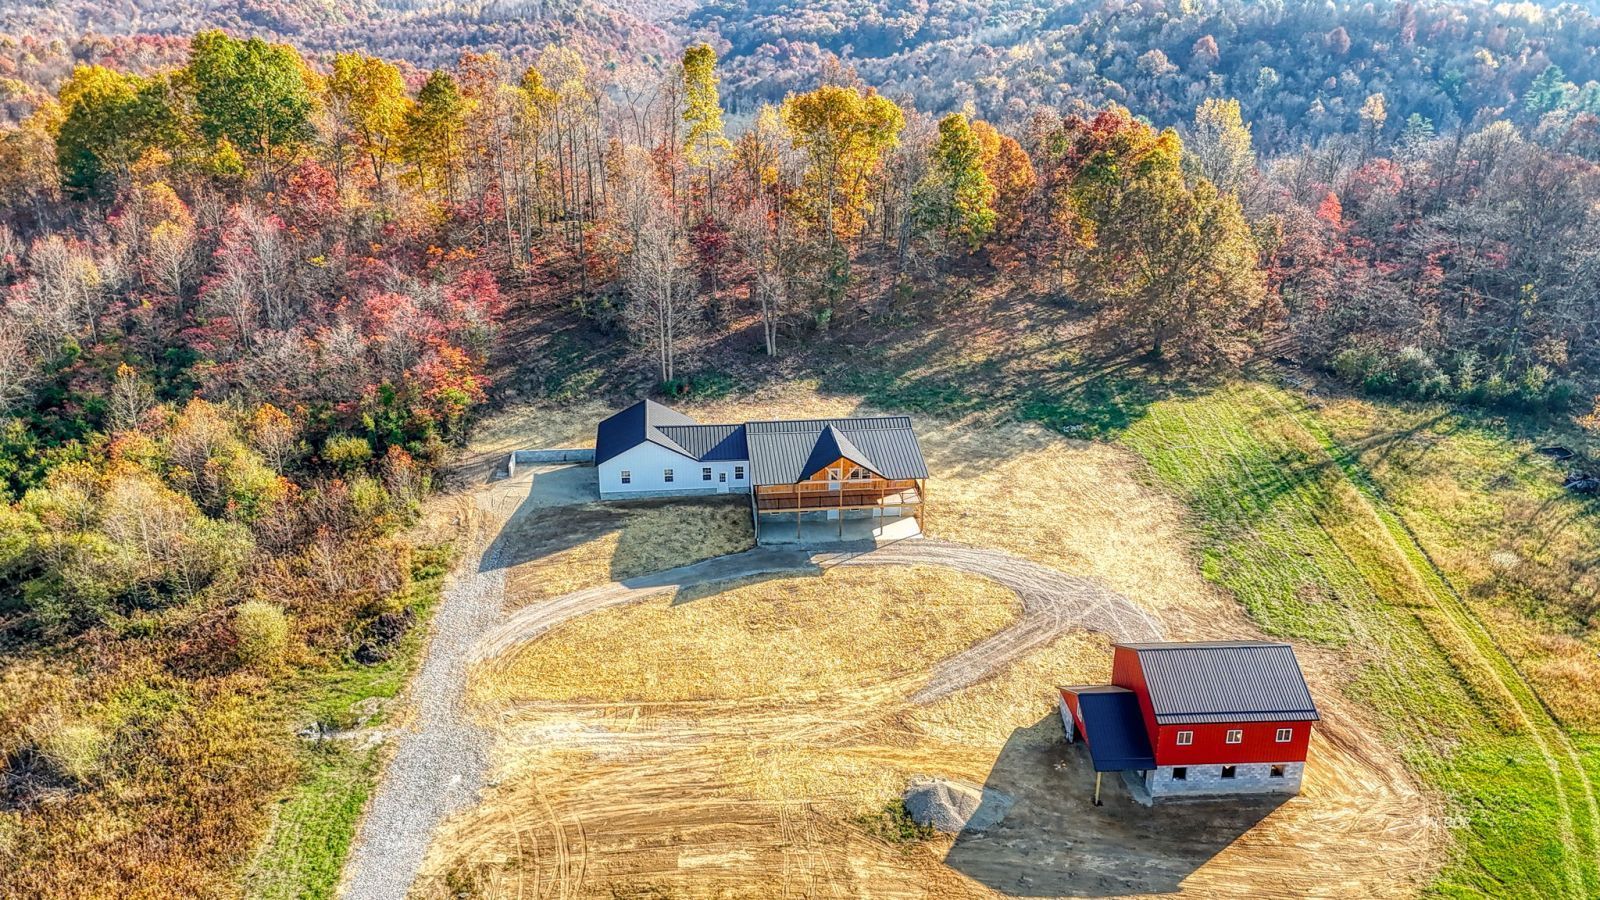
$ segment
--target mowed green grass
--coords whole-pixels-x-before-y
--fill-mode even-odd
[[[1412,528],[1386,499],[1386,486],[1375,482],[1360,458],[1334,438],[1316,413],[1287,391],[1259,383],[1241,383],[1196,396],[1155,401],[1118,438],[1148,460],[1157,477],[1186,500],[1195,512],[1208,576],[1233,591],[1256,621],[1271,634],[1334,648],[1351,661],[1349,693],[1372,708],[1416,771],[1448,798],[1447,820],[1456,838],[1456,853],[1430,890],[1448,897],[1589,897],[1600,895],[1596,840],[1600,827],[1591,789],[1600,765],[1593,738],[1573,738],[1557,724]]]
[[[361,737],[305,745],[300,754],[302,777],[278,805],[272,827],[244,880],[245,896],[267,900],[316,900],[333,897],[358,824],[381,769],[382,747]],[[439,597],[452,555],[452,547],[417,550],[413,560],[413,581],[406,605],[415,613],[417,623],[406,633],[388,659],[370,666],[353,661],[309,676],[299,695],[303,703],[300,714],[329,728],[382,727],[382,716],[364,722],[359,708],[368,699],[391,700],[403,690],[419,659],[425,640],[427,620]]]

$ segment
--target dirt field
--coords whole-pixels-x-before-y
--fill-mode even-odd
[[[1180,892],[1205,897],[1407,896],[1437,867],[1439,828],[1429,801],[1373,738],[1370,724],[1341,698],[1338,660],[1301,647],[1301,659],[1323,713],[1302,795],[1289,801],[1137,807],[1121,786],[1108,784],[1103,808],[1088,803],[1093,779],[1081,747],[1061,743],[1051,685],[1106,678],[1110,654],[1104,636],[1076,630],[1026,650],[991,677],[924,703],[915,699],[929,672],[1015,615],[992,583],[932,570],[872,568],[834,571],[794,592],[775,580],[697,596],[684,606],[658,599],[590,614],[480,666],[477,715],[496,735],[489,785],[476,808],[451,818],[437,834],[415,892],[423,896],[616,897],[856,897],[1123,896]],[[1137,601],[1175,639],[1252,635],[1235,603],[1202,578],[1184,541],[1178,508],[1144,485],[1140,469],[1123,452],[1018,427],[965,430],[945,422],[917,422],[931,468],[929,536],[1005,551],[1103,584]],[[549,596],[600,584],[661,560],[618,563],[635,512],[581,529],[586,539],[550,542],[548,536],[592,513],[581,507],[500,535],[508,559],[506,604],[534,609]],[[874,836],[859,821],[894,798],[913,774],[964,778],[1001,790],[1017,800],[1007,819],[989,832],[899,845]],[[893,603],[910,604],[893,584],[923,578],[933,595],[960,585],[980,600],[921,653],[912,639],[894,647]],[[488,429],[495,446],[581,446],[598,410],[557,415],[529,409]],[[770,403],[690,409],[701,421],[737,420],[794,410],[794,397],[773,397]],[[661,512],[686,518],[652,526],[643,548],[692,526],[693,503]],[[791,653],[803,654],[822,689],[794,690]],[[673,565],[710,555],[702,538],[672,546]],[[809,398],[817,416],[860,412],[849,400]],[[740,538],[730,519],[708,531],[737,548]],[[932,595],[926,609],[952,602]]]

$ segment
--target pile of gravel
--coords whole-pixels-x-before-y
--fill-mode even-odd
[[[1009,795],[968,782],[922,777],[912,779],[904,794],[904,802],[907,812],[917,824],[932,827],[941,832],[954,834],[964,831],[982,831],[1002,821],[1015,801]]]

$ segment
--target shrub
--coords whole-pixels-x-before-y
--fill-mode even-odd
[[[288,646],[289,628],[288,618],[281,608],[266,602],[253,600],[243,603],[235,610],[233,628],[237,643],[236,652],[242,665],[258,668],[270,668],[282,663]]]
[[[1479,389],[1479,381],[1481,369],[1481,357],[1476,351],[1467,350],[1457,353],[1454,359],[1454,370],[1453,374],[1456,396],[1467,398],[1473,397]]]
[[[885,805],[881,811],[860,815],[857,820],[867,832],[891,843],[907,843],[928,840],[934,837],[937,831],[932,827],[917,824],[912,818],[903,801],[896,799]]]
[[[1335,374],[1342,380],[1355,385],[1365,384],[1372,375],[1382,369],[1382,360],[1380,352],[1375,348],[1369,346],[1345,348],[1332,358],[1330,365]]]
[[[349,483],[350,501],[358,516],[364,521],[378,521],[390,512],[391,498],[381,483],[370,477],[362,475],[355,478]]]
[[[322,456],[325,462],[338,468],[343,471],[351,471],[365,466],[372,459],[372,448],[366,439],[354,436],[341,436],[335,435],[328,438],[324,444]]]
[[[1427,352],[1418,347],[1406,347],[1394,356],[1392,367],[1394,388],[1401,394],[1416,399],[1427,399],[1438,394],[1430,395],[1429,391],[1436,387],[1438,377],[1442,374],[1437,364]]]
[[[1515,392],[1515,386],[1500,372],[1493,372],[1482,383],[1481,387],[1474,398],[1489,406],[1498,406],[1504,404]]]
[[[53,719],[34,728],[34,746],[58,778],[81,785],[89,783],[99,774],[105,750],[106,740],[101,731],[93,725],[85,723],[65,724]]]

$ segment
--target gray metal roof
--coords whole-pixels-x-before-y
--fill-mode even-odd
[[[743,425],[705,425],[654,401],[644,399],[598,423],[595,459],[597,465],[648,441],[698,461],[749,460],[754,485],[791,484],[804,479],[839,458],[849,459],[888,479],[927,478],[926,465],[908,416],[754,422]]]
[[[835,433],[825,440],[837,442],[841,452],[847,444],[857,452],[868,468],[887,479],[927,478],[926,464],[908,416],[753,422],[745,426],[754,485],[791,484],[808,477],[817,470],[806,471],[814,452],[829,430]],[[855,459],[850,454],[840,452],[827,461],[842,457]]]
[[[1227,722],[1316,720],[1320,719],[1291,646],[1283,643],[1237,641],[1233,642],[1148,643],[1116,644],[1137,652],[1157,724],[1190,724]]]
[[[662,425],[656,430],[689,455],[700,461],[727,461],[748,459],[744,425]]]

